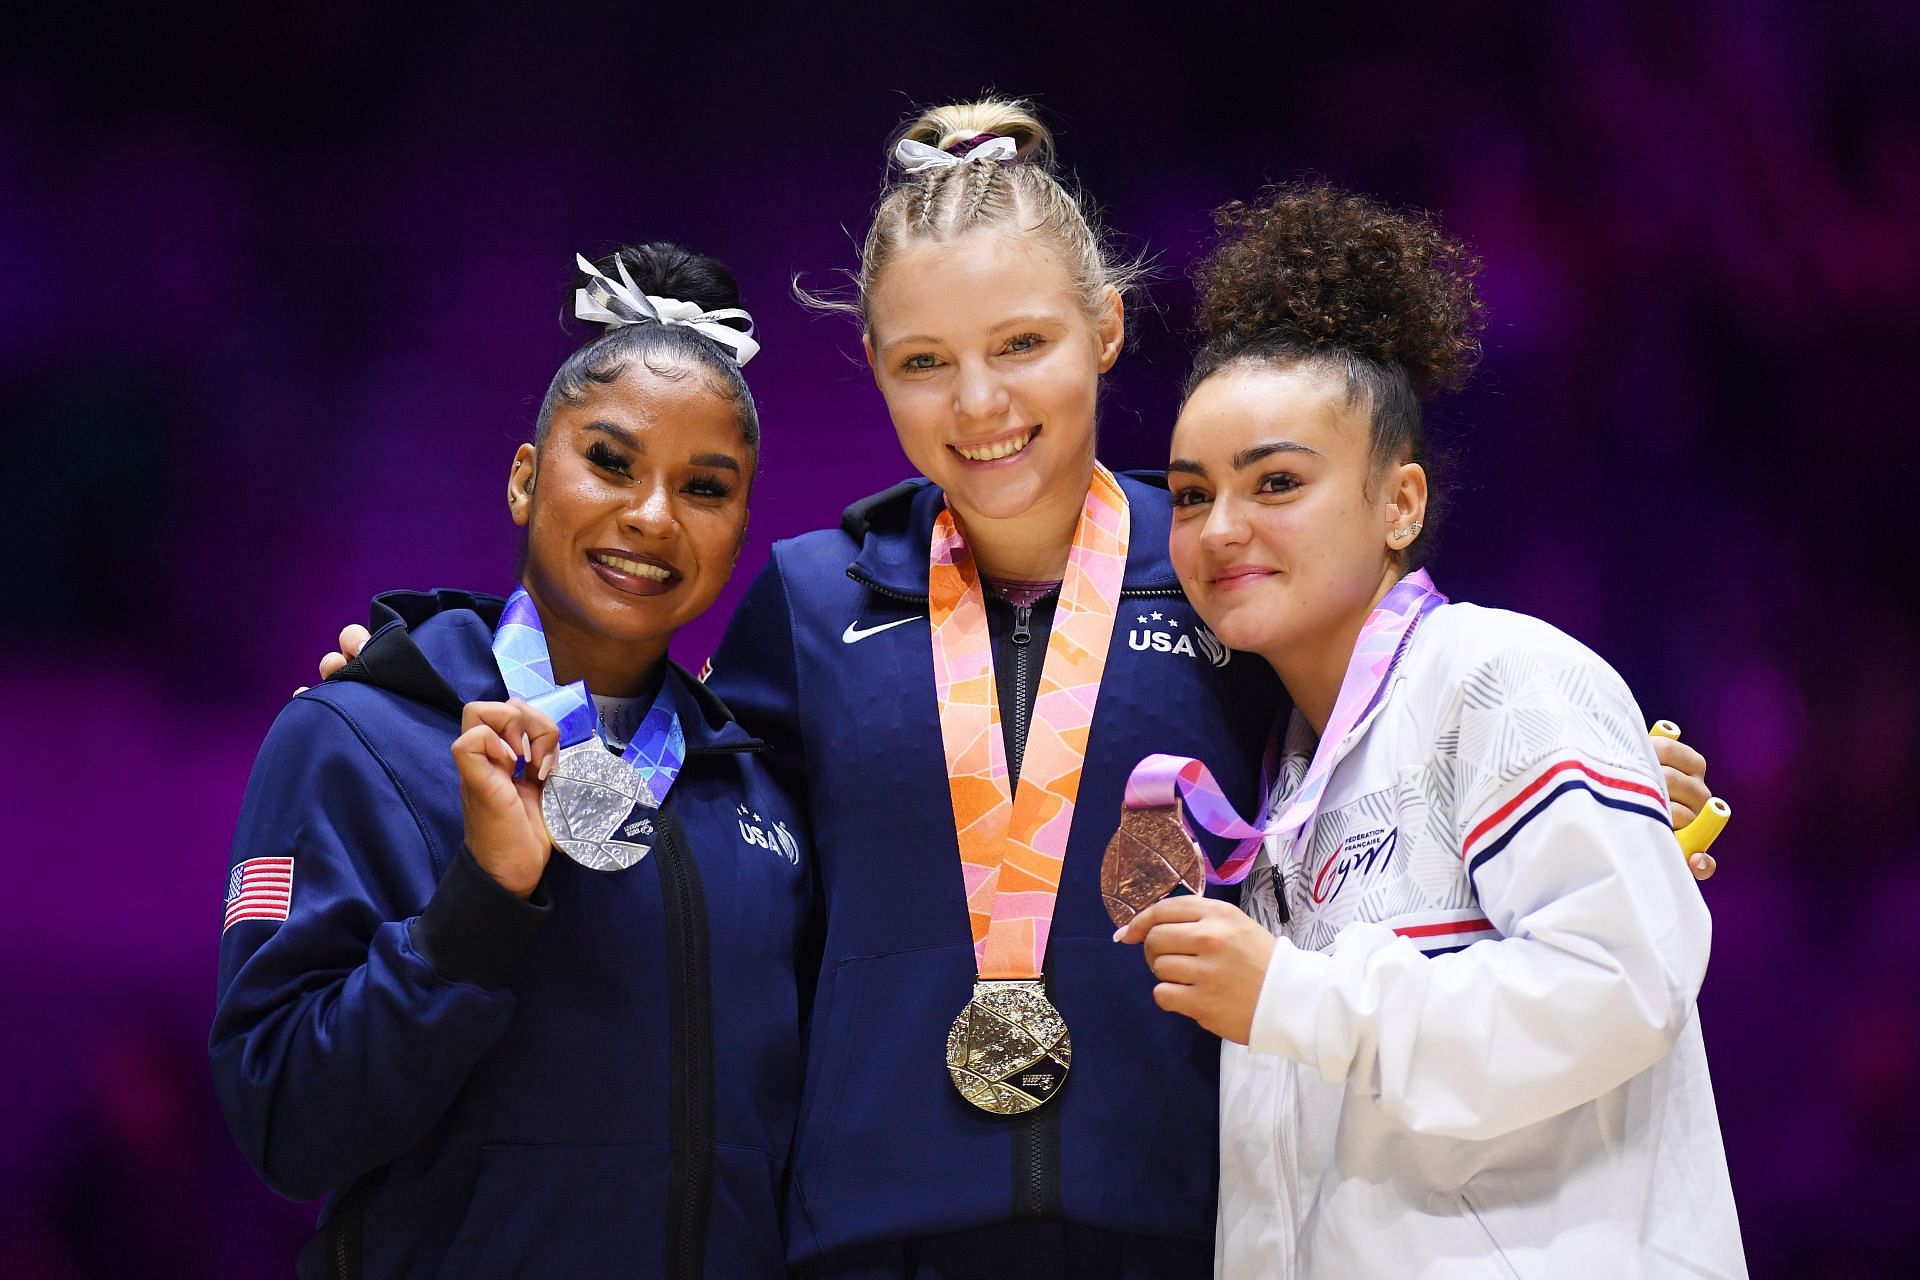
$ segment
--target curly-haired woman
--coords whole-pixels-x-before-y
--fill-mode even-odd
[[[1266,658],[1294,703],[1265,837],[1239,905],[1185,895],[1149,907],[1120,936],[1143,943],[1161,1004],[1223,1036],[1219,1264],[1226,1276],[1744,1275],[1739,1232],[1694,1003],[1709,955],[1709,916],[1675,852],[1660,767],[1629,689],[1597,655],[1544,621],[1444,599],[1420,565],[1433,522],[1421,401],[1462,383],[1479,359],[1478,259],[1434,222],[1318,185],[1283,188],[1223,211],[1224,238],[1202,268],[1201,349],[1171,444],[1172,560],[1192,605],[1228,645]]]

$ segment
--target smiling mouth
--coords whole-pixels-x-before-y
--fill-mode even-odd
[[[650,560],[643,560],[606,551],[590,551],[587,558],[618,586],[618,578],[628,579],[633,586],[644,592],[655,587],[664,587],[679,579],[680,575],[670,567]]]
[[[988,462],[1001,460],[1023,452],[1040,431],[1035,426],[997,440],[975,445],[949,445],[951,449],[965,459],[974,462]]]

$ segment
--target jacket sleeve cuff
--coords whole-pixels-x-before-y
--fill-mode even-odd
[[[449,981],[492,987],[503,985],[515,961],[552,911],[543,883],[526,902],[500,885],[479,866],[463,845],[420,916],[412,923],[411,936],[414,947],[441,977]]]
[[[1323,953],[1301,950],[1284,938],[1278,938],[1266,972],[1251,1024],[1248,1046],[1253,1052],[1282,1056],[1309,1065],[1319,1066],[1317,1025],[1332,977],[1333,958]]]

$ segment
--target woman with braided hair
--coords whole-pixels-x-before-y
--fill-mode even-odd
[[[863,347],[903,450],[921,477],[848,507],[840,527],[777,544],[714,657],[709,684],[762,737],[808,799],[826,922],[787,1222],[791,1258],[811,1277],[1197,1277],[1211,1274],[1217,1042],[1195,1026],[1159,1017],[1132,958],[1112,944],[1097,877],[1129,764],[1150,749],[1214,751],[1235,794],[1251,799],[1278,689],[1259,664],[1227,662],[1182,596],[1166,554],[1169,513],[1162,476],[1113,474],[1095,460],[1099,378],[1121,356],[1130,266],[1108,251],[1081,201],[1053,166],[1051,136],[1023,104],[991,101],[930,110],[895,140],[896,177],[882,193],[856,275]]]
[[[1708,954],[1708,913],[1675,853],[1660,765],[1625,683],[1593,652],[1537,618],[1446,600],[1422,567],[1434,520],[1420,405],[1463,383],[1479,359],[1478,259],[1437,224],[1322,185],[1283,187],[1220,213],[1224,236],[1200,270],[1202,345],[1171,444],[1172,560],[1192,605],[1227,644],[1265,659],[1293,702],[1282,765],[1239,906],[1196,897],[1166,898],[1133,919],[1120,936],[1143,945],[1161,1005],[1223,1036],[1219,1266],[1226,1277],[1738,1276],[1746,1271],[1695,1005]]]

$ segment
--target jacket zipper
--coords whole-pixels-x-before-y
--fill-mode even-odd
[[[1014,689],[1023,695],[1027,685],[1029,654],[1032,638],[1031,625],[1032,605],[1018,605],[1015,610],[1015,625],[1009,641],[1014,647]],[[1027,739],[1030,708],[1022,695],[1014,700],[1012,767],[1017,778]]]
[[[697,1280],[704,1272],[704,1248],[709,1213],[714,1156],[713,1114],[714,1108],[710,944],[702,881],[670,802],[658,817],[660,839],[654,848],[666,917],[670,1035],[674,1052],[670,1080],[671,1127],[666,1275]]]
[[[1061,1213],[1061,1191],[1059,1174],[1060,1118],[1058,1106],[1042,1107],[1017,1118],[1013,1134],[1013,1212],[1016,1219],[1058,1218]],[[1033,660],[1033,604],[1013,605],[1014,625],[1006,640],[1012,651],[1011,706],[1007,708],[1011,733],[1008,749],[1010,790],[1018,787],[1033,707],[1026,695]]]
[[[364,1180],[353,1185],[341,1196],[339,1205],[331,1216],[325,1229],[332,1276],[337,1280],[359,1280],[362,1270],[362,1227],[365,1205],[371,1194],[371,1185]]]
[[[1013,1135],[1013,1207],[1015,1219],[1058,1218],[1062,1212],[1062,1197],[1058,1171],[1060,1159],[1060,1113],[1057,1105],[1035,1109],[1016,1120]],[[1025,693],[1033,638],[1031,605],[1017,605],[1014,612],[1014,628],[1008,638],[1014,652],[1014,689]],[[1013,737],[1009,754],[1010,781],[1016,786],[1029,729],[1030,707],[1023,695],[1014,699],[1011,709]],[[929,596],[898,591],[878,585],[849,567],[848,576],[876,594],[902,602],[926,606]],[[1184,594],[1177,588],[1122,589],[1120,598],[1177,598]]]
[[[1296,1136],[1301,1110],[1299,1101],[1298,1064],[1281,1060],[1279,1066],[1284,1084],[1278,1111],[1275,1137],[1279,1178],[1280,1211],[1287,1226],[1285,1239],[1300,1240],[1301,1227],[1299,1174]],[[1290,1260],[1285,1276],[1292,1277],[1298,1273],[1298,1261]]]

